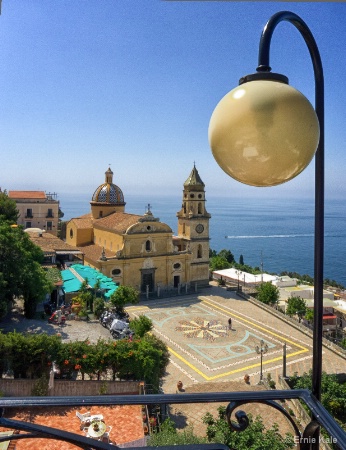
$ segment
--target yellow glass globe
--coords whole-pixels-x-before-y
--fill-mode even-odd
[[[319,125],[317,116],[313,107],[303,94],[287,84],[275,81],[263,80],[257,80],[244,83],[231,91],[223,97],[216,107],[210,120],[209,129],[209,142],[214,157],[222,169],[233,178],[245,184],[256,186],[272,186],[281,184],[293,178],[303,171],[310,163],[316,151],[319,140]]]

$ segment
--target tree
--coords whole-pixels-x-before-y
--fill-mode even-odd
[[[305,319],[310,323],[310,322],[313,323],[314,319],[314,309],[308,308],[306,311],[305,315]]]
[[[257,299],[263,303],[271,305],[277,303],[279,299],[279,289],[274,285],[270,282],[266,282],[259,285],[258,290]]]
[[[8,197],[6,190],[3,193],[0,188],[0,222],[6,221],[10,223],[11,224],[16,224],[19,216],[19,211],[18,213],[16,202]]]
[[[207,438],[209,442],[213,442],[225,444],[231,449],[264,450],[284,450],[295,447],[292,434],[288,433],[281,437],[278,426],[276,423],[271,428],[266,429],[260,416],[253,419],[251,415],[248,415],[250,424],[246,429],[240,432],[234,432],[229,427],[226,418],[226,409],[223,405],[218,408],[218,417],[214,418],[211,413],[207,413],[202,419],[207,426]]]
[[[113,306],[115,306],[118,312],[123,313],[124,308],[126,304],[130,303],[131,304],[137,304],[139,301],[139,292],[134,288],[130,286],[119,286],[116,290],[110,297],[110,301]]]
[[[43,260],[43,251],[31,241],[29,235],[23,231],[22,227],[12,227],[9,221],[0,221],[0,285],[2,289],[0,291],[0,312],[4,315],[8,310],[15,297],[23,296],[24,302],[24,312],[26,317],[31,318],[35,312],[37,304],[44,298],[45,294],[51,291],[53,287],[47,278],[41,264]]]
[[[239,258],[239,265],[243,266],[244,264],[244,259],[242,253]]]
[[[322,371],[321,388],[321,403],[335,418],[342,421],[345,427],[346,411],[346,391],[345,384],[338,381],[336,374],[328,374]],[[297,374],[289,378],[289,384],[295,389],[308,389],[312,392],[312,369],[308,373],[304,373],[303,376],[298,377]]]
[[[221,257],[225,258],[228,262],[228,263],[232,264],[235,260],[234,261],[234,256],[231,252],[231,251],[226,249],[222,249],[218,254],[219,257]]]
[[[307,308],[306,303],[304,299],[298,296],[296,297],[291,297],[289,298],[287,303],[286,314],[291,316],[297,314],[300,322],[301,318],[305,316]]]
[[[209,265],[211,271],[222,270],[231,267],[231,265],[227,260],[225,257],[217,256],[210,258]]]
[[[189,427],[181,432],[177,432],[176,426],[172,419],[168,418],[162,424],[158,433],[155,433],[150,436],[148,443],[149,446],[157,447],[171,445],[201,444],[206,442],[206,439],[194,435],[192,427]]]
[[[135,335],[139,337],[142,337],[153,328],[153,325],[152,320],[144,315],[140,315],[139,317],[132,320],[131,321],[129,326],[132,331],[134,331]]]
[[[217,252],[214,250],[210,248],[209,251],[209,258],[217,256]]]

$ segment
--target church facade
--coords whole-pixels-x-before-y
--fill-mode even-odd
[[[113,173],[109,167],[105,174],[105,182],[96,189],[90,202],[91,212],[68,222],[66,232],[66,243],[79,248],[84,254],[84,263],[99,270],[120,285],[132,286],[143,293],[159,293],[161,289],[192,287],[197,288],[209,285],[209,222],[211,215],[206,211],[205,186],[195,166],[184,184],[181,210],[177,213],[178,233],[175,237],[171,228],[154,216],[149,204],[145,215],[138,215],[125,212],[125,202],[122,190],[113,183]]]

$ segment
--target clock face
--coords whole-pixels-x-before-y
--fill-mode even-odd
[[[204,230],[204,226],[202,224],[198,224],[195,229],[197,233],[202,233]]]

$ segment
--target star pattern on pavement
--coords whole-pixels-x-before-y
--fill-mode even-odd
[[[208,340],[213,341],[217,338],[222,337],[228,336],[228,329],[220,321],[214,320],[209,321],[201,318],[196,318],[192,320],[184,320],[179,322],[180,325],[174,329],[181,332],[188,338],[200,338]]]

